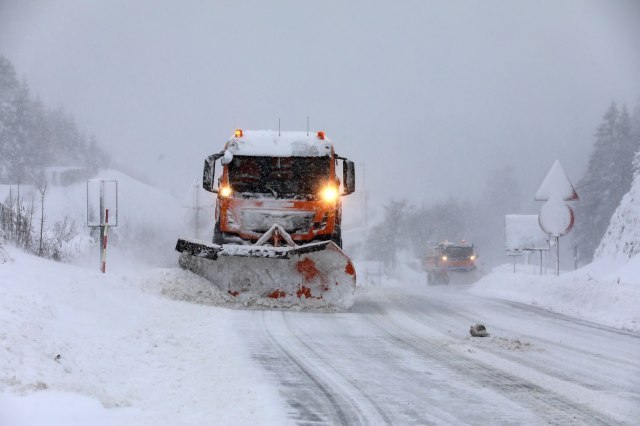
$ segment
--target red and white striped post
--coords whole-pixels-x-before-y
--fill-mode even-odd
[[[101,272],[104,273],[106,272],[106,253],[108,237],[108,226],[109,210],[105,208],[105,221],[103,227],[103,237],[101,243],[102,252],[101,259]]]

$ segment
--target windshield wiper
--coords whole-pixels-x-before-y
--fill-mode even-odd
[[[278,198],[278,195],[276,191],[269,186],[267,185],[265,185],[265,189],[266,188],[273,192],[274,198]]]

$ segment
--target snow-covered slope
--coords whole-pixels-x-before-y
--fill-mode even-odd
[[[118,192],[119,226],[124,226],[129,223],[144,223],[152,225],[164,226],[168,225],[173,226],[183,213],[180,207],[179,202],[165,192],[136,180],[116,170],[107,169],[100,172],[92,179],[118,180]],[[57,186],[49,185],[47,189],[44,206],[47,223],[51,225],[67,216],[82,226],[86,226],[87,202],[87,186],[85,181],[67,186]],[[23,186],[19,189],[25,203],[30,203],[33,197],[35,210],[35,217],[39,220],[40,212],[40,195],[35,187],[29,186]],[[8,196],[10,187],[15,198],[18,191],[17,186],[1,185],[0,190],[0,198],[4,199]]]
[[[118,181],[118,220],[117,227],[110,227],[109,261],[120,256],[122,260],[134,257],[148,264],[168,266],[176,261],[173,249],[178,236],[188,232],[185,222],[186,210],[177,199],[157,188],[143,183],[115,170],[102,170],[93,178]],[[72,255],[74,263],[86,265],[90,262],[95,263],[98,256],[97,233],[93,233],[93,244],[87,241],[92,229],[87,227],[87,184],[83,182],[67,186],[48,186],[44,202],[45,228],[51,231],[55,226],[66,218],[68,222],[76,222],[76,232],[82,237],[74,239],[68,247],[62,247]],[[38,226],[41,215],[39,193],[36,188],[24,186],[20,188],[21,197],[27,205],[34,201],[34,220]],[[5,199],[9,193],[9,185],[0,186],[0,198]],[[11,189],[14,197],[18,190],[14,185]],[[110,222],[114,224],[113,216]]]
[[[636,174],[634,182],[630,190],[624,197],[611,219],[610,224],[594,256],[594,262],[576,271],[564,273],[558,277],[551,275],[542,276],[524,272],[512,273],[510,266],[498,268],[473,286],[472,292],[493,297],[514,300],[635,332],[640,332],[640,174]]]
[[[640,253],[640,174],[636,173],[631,189],[623,198],[619,206],[614,213],[612,217],[608,228],[601,242],[594,255],[594,259],[602,261],[612,261],[618,264],[621,264]]]
[[[145,184],[115,170],[103,170],[93,179],[118,180],[118,229],[113,229],[114,233],[122,230],[120,233],[140,231],[140,228],[158,230],[164,229],[172,231],[182,226],[184,212],[178,200],[157,188]],[[45,202],[45,213],[51,223],[67,216],[76,220],[82,227],[86,228],[87,199],[87,190],[86,183],[79,183],[68,186],[51,186]]]
[[[234,311],[175,301],[161,294],[166,285],[200,280],[197,276],[178,269],[150,270],[143,275],[111,273],[104,275],[95,270],[62,264],[28,255],[8,247],[14,261],[0,265],[0,425],[137,425],[284,424],[286,411],[278,397],[266,384],[262,371],[252,362],[245,344],[234,330]]]

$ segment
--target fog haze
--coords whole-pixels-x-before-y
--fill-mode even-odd
[[[525,197],[530,198],[555,159],[559,159],[574,182],[582,176],[593,142],[593,133],[611,100],[632,107],[640,93],[640,5],[633,1],[421,2],[272,2],[206,2],[108,1],[14,2],[0,1],[0,53],[10,59],[32,89],[49,106],[63,105],[86,132],[94,134],[115,160],[139,171],[177,196],[201,173],[202,158],[220,148],[236,127],[251,129],[277,128],[280,118],[283,130],[304,130],[309,115],[312,129],[325,130],[339,153],[366,167],[366,183],[373,206],[393,197],[421,204],[452,197],[478,198],[490,172],[510,164],[518,173]]]

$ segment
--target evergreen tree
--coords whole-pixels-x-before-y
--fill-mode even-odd
[[[86,170],[94,172],[100,167],[108,166],[109,158],[99,147],[95,137],[87,138],[78,128],[73,118],[61,108],[54,110],[47,110],[39,100],[32,97],[27,83],[18,81],[14,67],[6,58],[0,55],[0,183],[26,183],[39,184],[44,178],[44,168],[50,166],[73,166],[87,169],[69,180],[78,179],[88,174]]]
[[[626,107],[619,109],[616,104],[612,103],[607,110],[595,135],[596,139],[593,152],[590,157],[586,173],[576,186],[581,201],[575,205],[575,215],[576,219],[573,237],[583,260],[590,261],[608,226],[612,215],[618,206],[623,196],[630,190],[633,174],[633,159],[635,154],[640,146],[640,140],[633,136],[632,121]]]
[[[0,180],[6,181],[13,172],[12,167],[13,162],[17,154],[16,150],[19,148],[17,132],[18,112],[18,104],[17,100],[20,90],[20,85],[17,79],[14,67],[6,58],[0,55]]]

